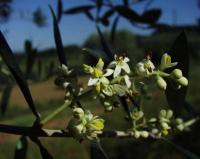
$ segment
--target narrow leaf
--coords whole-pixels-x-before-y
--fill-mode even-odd
[[[0,33],[0,54],[2,58],[8,67],[10,71],[14,77],[22,92],[30,108],[34,115],[38,118],[40,117],[39,113],[36,111],[31,94],[25,79],[24,78],[20,69],[16,61],[11,49],[10,48],[3,35],[1,31]]]
[[[41,155],[43,159],[53,159],[52,155],[48,152],[48,151],[42,144],[39,139],[35,138],[29,138],[39,147]]]
[[[103,52],[99,50],[96,50],[88,48],[84,48],[81,50],[85,52],[83,53],[87,53],[98,59],[100,58],[105,59],[107,58],[107,55]]]
[[[91,145],[91,159],[108,159],[108,157],[104,150],[103,149],[100,143],[100,141],[93,141]]]
[[[1,114],[4,115],[7,109],[9,102],[10,96],[12,91],[13,85],[9,83],[8,83],[3,92],[1,100]]]
[[[26,137],[24,136],[23,135],[17,143],[15,148],[15,152],[14,159],[26,159],[27,152],[28,146],[28,142]]]
[[[125,96],[121,96],[123,97],[119,97],[121,104],[124,110],[129,118],[130,120],[131,118],[130,113],[130,109],[127,103]]]
[[[182,70],[183,74],[187,79],[188,77],[189,65],[189,61],[188,44],[187,39],[185,33],[186,32],[182,32],[175,41],[172,47],[168,53],[171,55],[173,61],[179,62],[178,63],[178,65],[176,67]],[[187,89],[187,87],[183,87],[180,89],[176,89],[172,86],[170,82],[168,80],[168,83],[166,93],[167,100],[171,108],[175,111],[176,115],[178,114],[180,115],[181,110],[184,106]]]
[[[26,62],[26,71],[25,75],[27,79],[28,78],[32,71],[33,66],[35,61],[37,50],[32,48],[32,44],[31,41],[27,40],[25,42],[25,52],[27,57]]]
[[[143,15],[142,13],[141,20],[140,21],[144,23],[156,23],[160,17],[161,15],[161,10],[159,9],[154,9],[146,11]]]
[[[103,0],[96,0],[96,4],[98,15],[100,12],[103,4]]]
[[[119,6],[121,5],[117,6],[116,5],[115,9],[120,15],[132,22],[134,21],[138,22],[136,21],[140,21],[140,17],[136,12],[129,8],[124,6]]]
[[[51,6],[49,6],[50,9],[52,14],[53,20],[54,37],[55,42],[58,56],[60,63],[60,64],[64,64],[67,65],[66,59],[65,57],[64,50],[61,37],[58,24],[57,21],[57,19],[53,10]]]
[[[90,11],[87,11],[83,13],[85,13],[85,14],[88,18],[89,19],[92,21],[94,21],[94,18]]]
[[[125,6],[129,6],[129,4],[128,0],[123,0],[124,7]]]
[[[57,18],[58,22],[60,22],[62,15],[63,7],[62,0],[58,0],[57,11]]]
[[[100,39],[100,40],[103,50],[110,60],[113,60],[113,55],[104,37],[99,27],[97,26],[96,26]]]
[[[110,9],[104,13],[100,20],[101,20],[101,23],[106,26],[110,25],[109,24],[109,19],[115,12],[116,11],[112,8],[113,9]]]
[[[96,6],[92,5],[84,5],[86,6],[81,6],[72,8],[64,11],[65,14],[76,14],[85,12],[90,10],[94,8]]]
[[[112,42],[114,42],[115,36],[117,25],[119,21],[119,18],[121,17],[117,16],[114,21],[112,27],[111,31],[110,40]]]
[[[200,157],[188,150],[183,148],[183,147],[180,146],[166,139],[163,139],[163,141],[164,141],[175,148],[177,150],[182,153],[189,159],[200,159]]]

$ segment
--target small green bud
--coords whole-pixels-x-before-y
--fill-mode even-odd
[[[165,122],[161,122],[161,124],[162,128],[167,130],[170,129],[169,125]]]
[[[146,131],[140,131],[140,135],[145,138],[147,138],[149,135],[150,134]]]
[[[158,134],[159,132],[160,131],[156,128],[154,128],[150,131],[154,134]]]
[[[183,124],[183,120],[181,118],[177,118],[176,121],[177,124],[180,125],[178,124]]]
[[[137,140],[140,136],[141,135],[139,131],[135,131],[134,134],[134,135]]]
[[[160,76],[157,76],[156,80],[157,84],[158,87],[162,90],[166,90],[167,86],[167,84],[164,79]]]
[[[182,76],[182,71],[179,69],[174,69],[171,74],[172,78],[176,79],[180,79],[183,75]]]
[[[172,118],[173,114],[173,111],[172,110],[168,110],[166,116],[167,120],[168,119]]]
[[[185,127],[184,128],[184,124],[179,124],[181,125],[177,125],[177,127],[176,127],[179,131],[183,131]]]
[[[153,123],[157,121],[157,119],[155,118],[150,118],[149,122]]]
[[[188,81],[187,78],[183,77],[182,77],[176,81],[178,82],[178,83],[183,86],[187,86],[188,85]]]
[[[136,120],[140,120],[144,115],[145,114],[141,111],[133,111],[132,116],[133,119]]]
[[[160,112],[159,116],[162,117],[166,117],[167,113],[167,111],[163,109],[160,111]]]
[[[109,112],[113,110],[113,107],[110,101],[104,101],[103,106],[104,104],[105,110],[106,111],[108,111]]]
[[[167,136],[169,132],[167,132],[169,131],[165,129],[160,132],[165,136]]]
[[[73,114],[74,118],[80,119],[84,116],[84,112],[82,108],[74,108],[73,110]]]

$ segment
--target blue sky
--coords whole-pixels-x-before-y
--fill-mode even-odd
[[[32,40],[34,46],[39,48],[41,50],[50,47],[55,47],[54,42],[52,28],[52,18],[51,20],[48,4],[51,4],[55,9],[56,7],[57,0],[13,0],[13,13],[11,19],[6,23],[0,25],[0,28],[4,33],[11,47],[15,51],[19,51],[23,50],[23,44],[25,39]],[[172,16],[175,11],[177,16],[176,24],[196,24],[197,20],[200,16],[200,8],[197,7],[198,0],[154,0],[154,1],[149,8],[162,8],[163,13],[159,21],[165,23],[169,24],[173,24],[173,20]],[[63,42],[65,45],[70,44],[77,44],[81,45],[88,36],[92,33],[96,32],[94,24],[87,19],[84,15],[79,14],[79,15],[64,16],[60,24],[60,26]],[[20,10],[31,15],[32,12],[39,7],[40,7],[48,18],[48,25],[43,28],[39,28],[35,25],[29,20],[21,19],[20,16]],[[127,22],[121,18],[118,29],[123,28],[127,29],[134,32],[141,34],[148,34],[149,31],[136,28],[132,26]],[[64,8],[70,8],[71,7],[90,3],[90,0],[63,0],[64,4]],[[132,6],[138,13],[142,13],[144,7],[144,3],[143,3]],[[112,0],[120,4],[121,0]],[[102,30],[109,29],[102,27]]]

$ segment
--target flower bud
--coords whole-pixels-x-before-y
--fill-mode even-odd
[[[165,129],[161,131],[164,136],[167,136],[169,132],[167,132],[169,131]]]
[[[149,135],[150,134],[146,131],[140,131],[140,135],[145,138],[147,138]]]
[[[183,86],[187,86],[188,85],[188,81],[187,78],[183,77],[182,77],[176,81],[178,82],[178,83]]]
[[[185,127],[184,128],[184,124],[179,124],[181,125],[177,125],[176,127],[179,131],[183,131]]]
[[[84,116],[84,112],[82,108],[74,108],[73,110],[73,114],[74,118],[80,119]]]
[[[169,125],[165,122],[161,122],[161,124],[162,128],[167,130],[170,129]]]
[[[104,103],[103,103],[105,108],[106,109],[104,110],[109,112],[113,110],[113,107],[110,101],[104,101]]]
[[[145,114],[141,111],[133,111],[132,116],[134,120],[140,120],[144,115]]]
[[[183,75],[182,76],[182,71],[179,69],[174,69],[171,74],[172,78],[176,79],[180,79]]]
[[[163,78],[159,76],[157,76],[156,83],[157,81],[157,86],[162,90],[166,90],[167,86],[167,84]]]
[[[166,116],[167,120],[168,119],[172,118],[173,114],[173,111],[172,110],[168,110]]]
[[[158,134],[159,132],[160,131],[156,128],[154,128],[150,131],[154,134]]]
[[[163,109],[161,110],[159,115],[161,116],[159,117],[166,117],[167,113],[166,110]]]
[[[137,140],[140,136],[141,135],[139,131],[135,131],[134,134],[134,135]]]
[[[180,125],[178,124],[183,124],[183,119],[179,118],[177,118],[176,121],[177,124]]]

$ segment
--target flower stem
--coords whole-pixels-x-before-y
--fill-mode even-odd
[[[54,111],[43,119],[41,122],[41,125],[44,125],[45,124],[56,116],[60,113],[64,111],[64,109],[65,111],[67,107],[71,105],[70,104],[73,102],[69,101],[67,102],[66,102]]]

